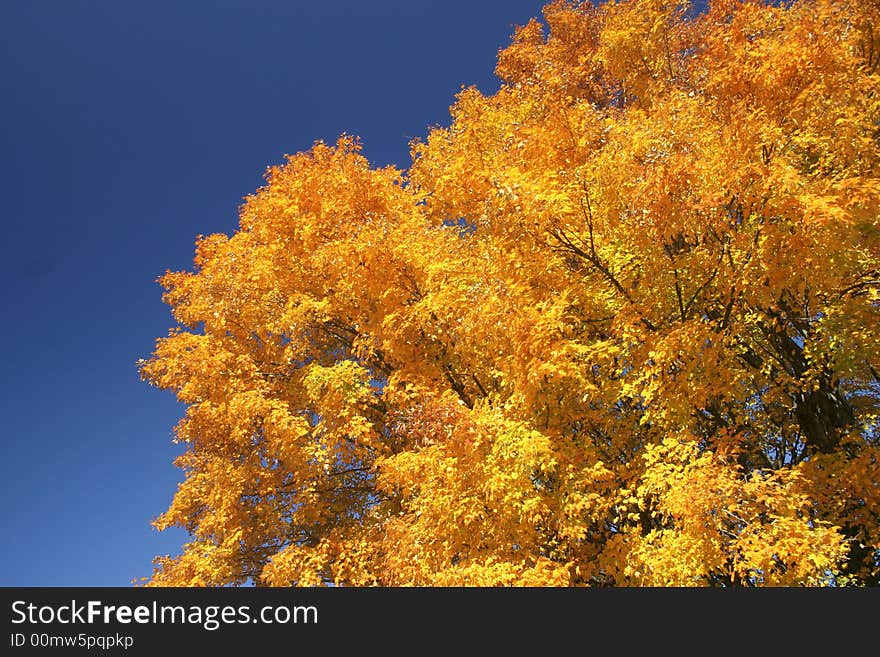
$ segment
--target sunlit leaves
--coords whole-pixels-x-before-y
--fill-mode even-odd
[[[161,280],[179,327],[162,339],[140,372],[151,384],[174,391],[188,409],[175,434],[188,449],[178,462],[187,477],[156,527],[182,526],[194,537],[179,557],[158,559],[152,583],[191,585],[576,585],[725,586],[878,584],[880,576],[880,352],[880,158],[878,154],[880,23],[876,2],[814,0],[787,4],[721,0],[697,17],[687,3],[631,0],[604,4],[554,1],[498,55],[502,89],[490,96],[464,88],[451,109],[451,122],[413,143],[410,170],[372,168],[350,136],[289,157],[244,204],[238,232],[199,238],[193,272],[167,273]]]

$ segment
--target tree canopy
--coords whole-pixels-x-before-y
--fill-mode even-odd
[[[555,0],[497,55],[498,93],[464,88],[451,109],[451,123],[412,143],[409,169],[372,167],[351,135],[288,157],[241,206],[237,232],[199,237],[192,272],[167,272],[160,280],[177,324],[140,369],[151,385],[174,391],[187,410],[174,431],[187,450],[177,460],[186,477],[156,527],[183,526],[192,536],[179,555],[156,558],[151,585],[535,586],[878,585],[880,576],[880,5],[876,0],[805,0],[789,3],[719,0],[698,15],[685,1],[629,0],[599,4]]]

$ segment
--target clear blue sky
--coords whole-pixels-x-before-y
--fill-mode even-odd
[[[247,0],[31,0],[0,3],[0,186],[2,190],[2,275],[6,290],[2,306],[2,541],[0,545],[0,586],[124,586],[149,573],[155,554],[176,553],[186,537],[182,531],[155,532],[149,522],[166,508],[180,479],[171,432],[183,410],[170,395],[140,382],[134,361],[151,353],[155,338],[165,335],[172,322],[155,279],[166,270],[190,269],[196,234],[235,231],[240,200],[262,184],[265,168],[321,139],[332,142],[342,131],[362,137],[365,155],[374,163],[408,165],[408,140],[448,121],[448,108],[463,83],[491,93],[498,85],[493,73],[497,49],[507,44],[514,27],[541,13],[539,0],[334,0],[327,2]]]

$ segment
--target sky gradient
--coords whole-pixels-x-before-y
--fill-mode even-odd
[[[408,166],[408,141],[426,135],[429,125],[448,125],[448,109],[463,84],[491,93],[498,87],[493,72],[497,49],[507,44],[515,26],[540,13],[541,1],[404,0],[311,2],[250,0],[176,1],[34,0],[0,3],[0,142],[3,207],[2,274],[6,289],[2,327],[3,489],[0,586],[124,586],[150,573],[155,554],[176,554],[187,537],[182,530],[154,531],[150,521],[168,507],[181,474],[171,463],[179,450],[172,442],[172,428],[184,411],[171,395],[140,382],[135,364],[174,323],[155,280],[166,270],[191,269],[196,235],[235,231],[241,199],[263,184],[264,170],[319,140],[333,142],[342,132],[359,136],[372,164]]]

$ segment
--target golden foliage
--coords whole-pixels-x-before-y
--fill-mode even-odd
[[[752,1],[720,0],[696,17],[685,2],[630,0],[600,4],[556,1],[517,33],[497,61],[503,87],[490,97],[465,88],[452,109],[452,122],[413,144],[409,171],[371,168],[356,140],[347,136],[290,157],[242,207],[238,232],[199,238],[193,272],[168,272],[161,280],[179,327],[159,341],[141,376],[188,405],[175,434],[188,448],[178,463],[187,477],[156,527],[181,526],[193,535],[180,556],[158,558],[151,583],[159,585],[263,585],[525,586],[872,585],[880,584],[880,180],[880,6],[859,0],[808,0],[777,6]]]

